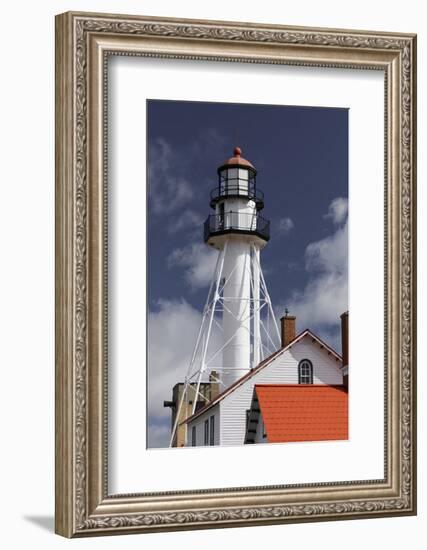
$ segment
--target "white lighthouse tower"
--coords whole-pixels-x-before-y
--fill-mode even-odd
[[[204,242],[218,251],[217,261],[203,314],[203,318],[187,373],[171,439],[172,445],[178,423],[183,420],[182,410],[193,413],[207,401],[205,393],[200,391],[201,385],[208,381],[221,385],[218,391],[223,391],[260,362],[264,358],[280,347],[280,335],[261,268],[260,252],[270,239],[270,223],[259,214],[264,206],[264,195],[257,187],[257,171],[251,163],[242,157],[241,149],[236,146],[232,157],[218,167],[218,184],[211,192],[210,205],[214,212],[206,220],[204,226]],[[217,332],[217,337],[213,339],[212,332]]]

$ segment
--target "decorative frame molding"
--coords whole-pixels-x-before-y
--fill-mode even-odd
[[[416,514],[416,330],[416,196],[415,192],[416,36],[410,34],[304,28],[229,22],[187,20],[69,12],[56,17],[56,511],[56,532],[66,537],[310,521]],[[381,70],[385,72],[386,260],[386,418],[385,479],[356,482],[124,495],[108,495],[106,473],[106,324],[105,251],[106,57],[112,54],[222,61]]]

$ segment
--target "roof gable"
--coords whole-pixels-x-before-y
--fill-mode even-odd
[[[341,366],[342,362],[341,356],[334,350],[324,342],[316,335],[308,329],[306,329],[298,335],[286,346],[278,350],[265,359],[256,367],[252,369],[218,395],[218,396],[184,421],[182,423],[187,423],[199,417],[210,408],[218,403],[233,392],[248,380],[271,364],[276,359],[290,349],[296,344],[306,337],[311,338],[313,342],[316,342],[328,355],[332,355]]]

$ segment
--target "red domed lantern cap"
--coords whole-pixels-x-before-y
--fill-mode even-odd
[[[255,170],[255,168],[252,164],[252,163],[245,159],[241,156],[242,152],[241,148],[239,147],[235,147],[233,152],[233,156],[227,160],[220,166],[218,170],[221,170],[229,166],[241,166],[250,168],[254,170]]]

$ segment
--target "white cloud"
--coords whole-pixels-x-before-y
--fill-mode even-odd
[[[319,271],[328,274],[333,273],[339,275],[343,273],[347,274],[348,240],[348,235],[347,222],[342,227],[338,228],[333,234],[321,240],[309,244],[306,249],[305,253],[306,267],[308,271]]]
[[[333,200],[329,206],[328,213],[324,217],[332,220],[334,224],[339,224],[343,222],[347,219],[348,211],[348,198],[338,197]]]
[[[202,319],[202,314],[184,300],[176,301],[159,300],[156,311],[149,311],[148,320],[148,433],[150,446],[163,447],[168,446],[170,437],[170,422],[171,414],[170,409],[163,406],[163,401],[171,399],[173,386],[185,379]],[[212,333],[212,349],[219,349],[220,336],[215,329]]]
[[[150,206],[156,214],[165,213],[169,213],[181,207],[189,202],[193,196],[193,191],[189,181],[181,176],[177,175],[177,166],[179,166],[179,158],[168,143],[162,139],[158,139],[151,145],[149,153],[148,177],[149,185]]]
[[[160,424],[170,417],[170,410],[163,407],[163,401],[171,399],[173,386],[178,382],[182,382],[186,374],[197,335],[201,322],[201,314],[184,300],[178,301],[161,301],[157,305],[158,311],[149,311],[148,322],[148,412],[150,424]]]
[[[172,268],[177,266],[186,268],[185,275],[185,279],[188,285],[193,289],[199,289],[210,285],[216,262],[218,252],[202,243],[193,243],[185,247],[176,249],[172,251],[167,260],[168,267]]]
[[[289,217],[285,217],[280,219],[278,223],[278,227],[279,231],[285,234],[289,233],[294,227],[294,223],[292,219]]]
[[[200,235],[202,232],[203,217],[200,214],[190,209],[184,211],[181,215],[176,217],[172,219],[167,228],[169,233],[172,234],[182,230],[194,228],[200,228]]]
[[[165,420],[165,424],[150,423],[148,429],[148,448],[159,448],[168,447],[171,435],[170,421]]]
[[[195,159],[201,155],[208,149],[217,148],[223,145],[225,140],[215,128],[206,128],[202,135],[196,136],[191,143],[174,148],[163,138],[158,138],[150,144],[149,153],[148,173],[150,208],[153,214],[168,214],[190,204],[198,190],[199,186],[194,184],[191,180],[192,168]]]
[[[339,226],[332,235],[308,245],[305,252],[306,269],[311,275],[309,282],[302,291],[294,292],[286,305],[292,314],[297,315],[298,330],[309,328],[313,330],[339,350],[340,348],[339,334],[340,314],[348,309],[348,237],[347,208],[344,219],[340,204],[336,198],[331,204],[329,212],[335,212],[334,222],[339,219],[345,224]]]

